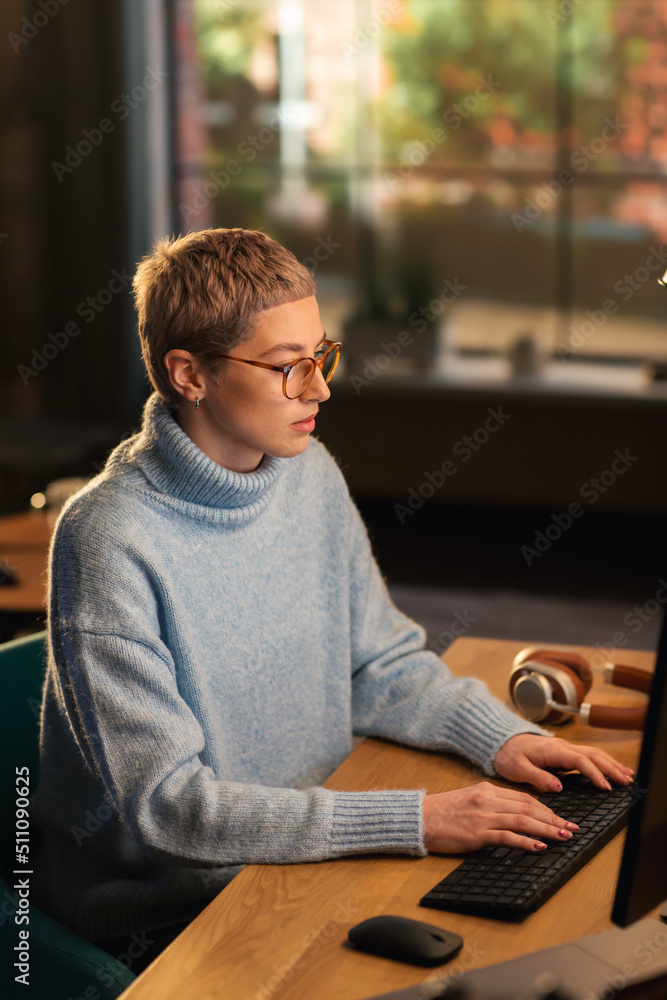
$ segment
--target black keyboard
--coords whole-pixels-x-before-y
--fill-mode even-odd
[[[590,860],[625,826],[630,808],[638,794],[637,786],[615,787],[610,791],[597,790],[588,780],[579,775],[566,775],[562,782],[563,792],[541,795],[539,800],[565,819],[578,824],[580,828],[567,843],[547,841],[547,849],[537,853],[503,847],[482,849],[465,858],[461,865],[440,882],[419,901],[421,906],[502,920],[520,920],[538,908]]]

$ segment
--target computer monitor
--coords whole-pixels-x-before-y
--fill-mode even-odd
[[[644,734],[637,774],[637,800],[630,813],[625,843],[612,913],[613,922],[624,927],[642,917],[667,897],[667,614],[664,614],[656,661],[655,674],[648,707]]]

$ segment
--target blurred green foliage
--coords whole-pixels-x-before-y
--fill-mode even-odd
[[[433,162],[471,160],[486,156],[494,145],[513,145],[518,142],[546,150],[555,148],[556,108],[558,88],[609,97],[619,72],[619,47],[613,36],[613,16],[619,0],[586,0],[566,15],[572,4],[551,0],[404,0],[405,17],[388,26],[382,37],[383,52],[390,71],[390,83],[374,111],[384,139],[384,156],[400,158],[402,145],[427,137],[434,129],[445,128],[448,137],[433,154]],[[498,88],[474,105],[481,80],[493,79]],[[597,106],[592,109],[595,122],[582,122],[584,134],[596,135],[600,120]]]
[[[197,40],[200,72],[207,94],[219,96],[226,91],[230,77],[243,75],[246,71],[256,44],[265,33],[264,21],[268,4],[259,0],[205,0],[194,0],[195,29]]]
[[[427,136],[433,129],[444,128],[448,138],[434,154],[434,161],[476,157],[493,143],[490,131],[493,122],[505,118],[507,137],[516,129],[548,133],[553,127],[558,35],[544,16],[558,4],[548,0],[404,0],[405,17],[387,28],[382,37],[383,52],[390,68],[391,81],[378,109],[387,157],[400,157],[401,145]],[[485,88],[482,81],[492,82]]]

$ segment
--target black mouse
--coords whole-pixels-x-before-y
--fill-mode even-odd
[[[463,943],[462,937],[441,928],[408,918],[397,916],[385,915],[370,918],[351,928],[348,934],[349,941],[359,949],[388,958],[420,965],[437,965],[443,963],[458,953]]]
[[[15,572],[6,562],[0,561],[0,586],[14,586],[18,584]]]

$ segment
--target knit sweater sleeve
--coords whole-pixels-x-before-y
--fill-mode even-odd
[[[491,695],[483,682],[473,678],[454,678],[447,666],[434,653],[424,649],[425,631],[398,611],[392,603],[371,552],[366,530],[356,509],[351,502],[349,543],[351,588],[351,623],[353,690],[353,721],[356,734],[388,738],[424,749],[454,752],[468,758],[490,776],[495,774],[494,759],[501,746],[511,737],[520,733],[551,734],[519,717]]]
[[[54,544],[51,617],[53,660],[51,671],[57,699],[86,769],[101,784],[101,801],[109,802],[144,857],[173,866],[213,867],[249,863],[277,863],[315,861],[368,851],[393,851],[423,856],[422,792],[416,790],[376,791],[359,793],[335,792],[317,786],[301,790],[235,782],[233,774],[215,773],[207,763],[207,748],[203,728],[179,689],[185,680],[178,675],[172,653],[161,637],[159,616],[149,577],[129,554],[118,548],[112,559],[113,588],[105,575],[105,544],[100,544],[94,575],[83,564],[74,541],[61,529]],[[94,594],[96,588],[107,597],[99,615],[91,613],[91,600],[72,617],[72,594]]]

